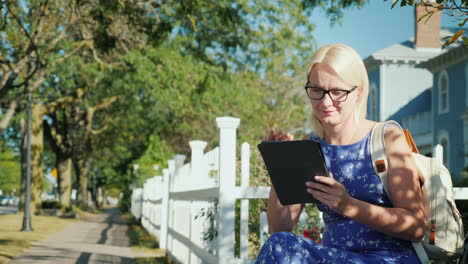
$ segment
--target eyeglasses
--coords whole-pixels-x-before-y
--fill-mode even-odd
[[[310,86],[308,81],[305,86],[305,89],[307,94],[310,99],[315,100],[320,100],[326,95],[324,94],[328,94],[330,98],[334,101],[339,102],[343,102],[347,100],[348,94],[352,92],[356,89],[357,89],[357,86],[354,86],[351,90],[337,89],[326,90],[322,88]]]

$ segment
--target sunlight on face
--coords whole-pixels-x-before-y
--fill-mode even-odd
[[[358,98],[358,91],[348,93],[346,101],[342,102],[333,101],[327,93],[322,99],[318,100],[310,99],[314,114],[322,123],[324,126],[328,125],[332,125],[332,126],[340,124],[349,118],[352,118],[356,102]],[[354,86],[345,82],[328,64],[318,63],[312,69],[309,75],[309,85],[313,87],[329,90],[337,89],[340,90],[351,90]]]

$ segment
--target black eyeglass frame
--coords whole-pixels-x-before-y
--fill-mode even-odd
[[[318,87],[310,86],[308,81],[304,87],[307,95],[311,100],[322,100],[326,94],[328,94],[331,100],[337,102],[343,102],[347,100],[349,94],[358,88],[358,86],[354,86],[353,88],[349,90],[341,89],[332,89],[328,90]],[[307,90],[310,88],[319,89],[323,91],[323,93],[321,97],[319,98],[311,98]],[[329,92],[338,91],[345,92],[346,94],[345,98],[343,100],[339,100],[333,99]]]

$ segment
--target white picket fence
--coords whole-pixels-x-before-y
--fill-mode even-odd
[[[241,182],[240,186],[236,186],[236,130],[240,122],[238,118],[228,117],[217,117],[216,121],[219,131],[219,146],[204,154],[207,143],[203,141],[191,141],[191,162],[184,164],[185,156],[179,155],[168,161],[168,168],[163,170],[163,176],[156,176],[147,180],[142,188],[133,189],[131,211],[135,218],[140,219],[144,228],[159,239],[160,248],[165,249],[168,254],[176,263],[220,263],[224,264],[235,263],[253,263],[255,259],[248,259],[248,247],[249,199],[268,199],[270,187],[255,187],[249,186],[249,173],[250,145],[244,141],[241,146]],[[240,258],[235,258],[235,201],[241,199],[240,222]],[[266,213],[260,214],[260,236],[262,245],[268,232]],[[468,188],[454,188],[456,199],[468,199]],[[439,146],[434,149],[434,154],[438,158],[442,157],[442,150]],[[204,238],[204,235],[211,236],[212,240]]]
[[[185,156],[179,155],[168,161],[168,168],[163,170],[163,176],[158,176],[148,179],[142,188],[134,189],[132,196],[132,214],[137,218],[141,217],[141,222],[145,229],[159,238],[160,248],[165,249],[172,259],[180,263],[249,263],[254,260],[248,260],[248,229],[249,199],[267,199],[269,194],[269,187],[249,187],[249,171],[250,145],[246,142],[242,144],[241,153],[241,183],[238,187],[235,182],[236,176],[236,130],[240,122],[238,118],[226,117],[220,117],[215,120],[220,131],[219,146],[204,154],[207,143],[202,141],[191,141],[191,162],[184,164]],[[235,201],[241,199],[240,222],[240,258],[235,258]],[[266,214],[261,216],[263,233],[267,233]],[[211,235],[212,239],[204,239],[203,235]]]

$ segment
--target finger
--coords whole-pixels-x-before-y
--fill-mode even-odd
[[[332,194],[336,193],[336,188],[333,188],[329,186],[324,184],[311,182],[307,182],[306,185],[306,186],[315,190],[316,190],[327,193]]]
[[[277,136],[280,137],[282,136],[282,130],[280,129],[279,128]]]
[[[280,140],[283,141],[287,141],[290,139],[286,136],[288,135],[284,135],[284,134],[280,136]]]
[[[330,186],[336,184],[337,181],[333,178],[331,177],[319,176],[315,176],[314,178],[316,181]]]
[[[274,129],[272,129],[274,128],[270,129],[270,131],[268,135],[268,139],[269,141],[273,141],[274,139]]]
[[[327,204],[327,206],[330,202],[331,204],[330,195],[320,191],[309,188],[307,190],[308,194],[309,193],[316,199],[323,203]]]

